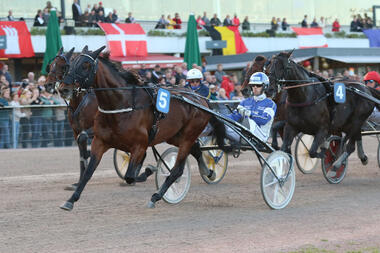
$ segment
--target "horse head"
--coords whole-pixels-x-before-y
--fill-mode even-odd
[[[46,72],[48,73],[45,85],[45,89],[48,90],[52,90],[57,89],[59,84],[63,79],[69,68],[70,59],[72,56],[74,49],[73,47],[69,52],[68,51],[65,55],[63,52],[63,47],[61,47],[54,59],[53,59],[51,63],[46,66]]]
[[[294,71],[296,68],[297,64],[290,58],[293,52],[293,50],[290,52],[282,52],[276,55],[271,58],[267,67],[266,68],[265,73],[269,76],[270,84],[268,90],[273,93],[272,97],[277,95],[277,94],[281,89],[281,80],[292,79],[300,79],[295,77],[294,76]]]
[[[69,98],[72,96],[74,89],[80,88],[81,89],[86,89],[90,88],[93,84],[97,69],[97,58],[102,50],[106,47],[103,46],[96,50],[92,52],[88,51],[88,46],[85,46],[82,51],[80,55],[73,60],[69,67],[68,71],[60,84],[58,89],[61,95],[65,98]]]

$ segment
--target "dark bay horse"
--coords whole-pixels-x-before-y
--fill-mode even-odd
[[[61,208],[67,210],[72,210],[74,203],[78,201],[85,186],[92,176],[104,153],[110,148],[114,148],[132,153],[125,178],[126,183],[135,183],[138,170],[141,166],[147,147],[164,142],[175,145],[179,148],[176,162],[161,188],[152,197],[148,207],[154,207],[155,203],[161,199],[172,183],[182,175],[186,158],[190,153],[197,158],[201,157],[200,145],[195,142],[209,121],[213,125],[219,146],[223,145],[225,133],[224,124],[211,115],[177,99],[172,98],[170,104],[170,112],[163,118],[155,119],[155,102],[151,94],[156,88],[149,86],[144,86],[141,78],[135,71],[119,71],[107,58],[99,57],[99,53],[105,48],[102,47],[93,52],[88,52],[86,48],[81,53],[70,65],[70,68],[59,88],[61,94],[68,97],[77,88],[94,90],[98,101],[99,111],[95,116],[94,129],[94,138],[92,143],[90,161],[81,181],[71,197]],[[204,99],[192,95],[186,90],[182,95],[204,106],[209,106]],[[149,135],[157,119],[157,132],[150,141]],[[170,93],[180,95],[182,89],[172,89]]]
[[[80,174],[79,181],[80,181],[87,166],[87,161],[89,157],[89,152],[87,149],[88,138],[92,138],[93,134],[92,128],[94,124],[94,120],[96,113],[98,110],[98,105],[96,97],[94,93],[74,92],[70,98],[67,115],[69,122],[74,134],[74,137],[78,145],[80,157]],[[65,54],[63,52],[63,46],[53,60],[47,67],[48,74],[45,86],[49,89],[55,89],[57,84],[61,83],[64,76],[69,69],[70,62],[74,49],[73,48]],[[72,185],[65,188],[67,190],[75,190],[78,183]]]
[[[341,166],[343,161],[355,150],[355,141],[361,142],[361,127],[373,110],[375,103],[368,100],[352,92],[347,91],[345,103],[334,103],[330,82],[321,78],[310,72],[290,59],[291,53],[282,52],[272,58],[267,70],[270,80],[270,84],[276,90],[279,82],[283,81],[288,90],[287,107],[287,122],[285,126],[283,144],[281,149],[289,153],[291,144],[295,136],[300,132],[315,136],[313,143],[310,150],[310,157],[323,157],[327,145],[325,141],[329,135],[334,134],[345,133],[344,143],[348,142],[343,153],[334,164],[332,172]],[[354,87],[363,92],[380,99],[380,93],[361,84],[353,81],[343,81],[347,87]],[[363,152],[359,152],[359,157],[364,164],[368,159]],[[303,80],[311,85],[292,87],[301,83],[296,80]],[[321,147],[321,152],[317,152],[318,147]]]

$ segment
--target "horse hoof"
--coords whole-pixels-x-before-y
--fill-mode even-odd
[[[149,201],[147,207],[152,209],[155,208],[155,203],[151,201]]]
[[[75,191],[77,189],[77,185],[75,184],[71,184],[73,185],[67,186],[63,189],[65,190],[70,191]]]
[[[215,171],[211,170],[210,171],[210,175],[209,173],[208,178],[212,181],[214,181],[216,179],[216,175]]]
[[[123,187],[128,186],[135,186],[136,184],[136,182],[131,183],[121,182],[119,185]]]
[[[361,162],[363,165],[367,165],[368,163],[368,158],[366,155],[362,160],[361,158]]]
[[[62,205],[61,204],[60,208],[67,211],[71,211],[73,208],[73,203],[67,201]]]

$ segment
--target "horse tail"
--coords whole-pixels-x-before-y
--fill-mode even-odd
[[[230,152],[230,150],[225,147],[224,140],[226,137],[226,129],[224,123],[215,116],[213,114],[209,122],[213,128],[212,135],[216,140],[217,144],[219,148],[226,152]]]
[[[371,93],[371,95],[377,99],[379,99],[380,101],[380,91],[379,91],[374,88],[372,88],[370,87],[369,89]],[[376,104],[377,109],[380,111],[380,104]]]

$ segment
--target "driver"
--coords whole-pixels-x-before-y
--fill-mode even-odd
[[[253,93],[253,97],[249,97],[241,102],[233,113],[229,115],[230,118],[236,121],[247,119],[249,123],[249,128],[251,132],[264,142],[266,142],[270,134],[270,131],[276,111],[276,105],[271,99],[267,98],[264,92],[269,86],[269,79],[265,73],[261,72],[257,72],[252,74],[250,78],[248,83],[251,88]],[[238,142],[240,141],[240,136],[234,131],[231,128],[227,127],[226,132],[227,137],[232,140]]]
[[[370,71],[364,76],[363,80],[366,86],[373,88],[380,91],[380,75],[378,72],[374,71]],[[369,120],[377,124],[378,125],[380,125],[380,113],[376,106],[374,109],[374,110],[367,120]]]
[[[190,88],[191,89],[198,94],[204,97],[209,98],[210,96],[209,88],[204,84],[202,83],[203,75],[200,70],[199,70],[195,68],[189,70],[186,76],[187,83],[185,86],[186,88]]]

